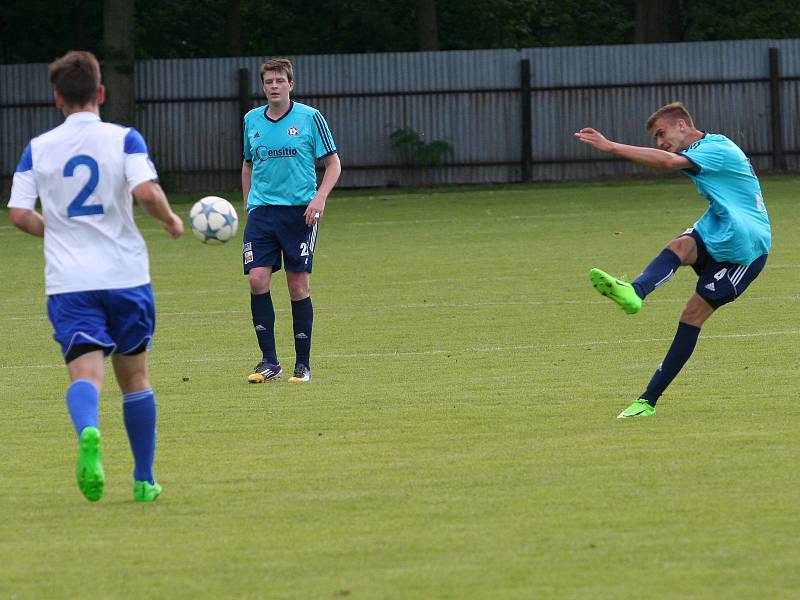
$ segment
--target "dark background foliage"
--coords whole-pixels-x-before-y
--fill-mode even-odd
[[[194,58],[245,55],[249,56],[410,51],[426,48],[449,50],[633,43],[639,41],[694,41],[731,39],[800,37],[800,3],[796,0],[575,0],[309,0],[300,2],[241,0],[135,0],[135,58]],[[30,0],[10,2],[0,13],[0,61],[4,63],[47,62],[71,49],[90,49],[103,58],[103,14],[121,0]],[[426,7],[432,7],[433,22],[429,22],[424,44],[418,21]]]

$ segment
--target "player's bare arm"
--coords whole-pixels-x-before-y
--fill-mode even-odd
[[[242,179],[243,201],[244,202],[243,213],[244,217],[247,218],[247,209],[249,192],[251,187],[252,169],[252,163],[246,160],[243,160],[242,167],[242,173],[241,175]]]
[[[308,226],[312,226],[315,222],[320,220],[324,212],[326,200],[338,180],[341,173],[341,164],[337,152],[325,157],[323,161],[325,165],[325,171],[322,180],[316,193],[310,202],[304,214]]]
[[[161,224],[162,228],[169,234],[172,239],[178,238],[183,232],[183,223],[179,216],[173,212],[170,206],[165,193],[159,184],[152,180],[141,183],[133,189],[133,196],[147,213],[158,220]]]
[[[581,142],[587,144],[602,152],[610,153],[649,167],[671,170],[693,169],[694,165],[686,157],[663,150],[623,144],[609,140],[600,132],[592,128],[584,128],[573,135]]]
[[[9,209],[11,222],[19,229],[29,234],[39,237],[43,237],[45,227],[42,215],[34,210],[13,207]]]

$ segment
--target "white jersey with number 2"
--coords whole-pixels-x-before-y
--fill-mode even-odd
[[[158,179],[142,136],[134,129],[104,122],[93,112],[80,112],[69,115],[63,124],[33,139],[24,150],[13,179],[9,208],[34,209],[38,196],[45,225],[44,241],[46,294],[133,287],[150,283],[149,264],[145,243],[134,222],[131,190],[143,182]]]

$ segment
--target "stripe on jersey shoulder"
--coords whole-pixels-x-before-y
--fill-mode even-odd
[[[147,147],[143,137],[141,135],[135,128],[130,128],[124,139],[124,154],[147,154]]]
[[[15,172],[21,173],[24,172],[31,171],[33,167],[32,158],[32,153],[30,141],[23,151],[19,162],[16,168]]]
[[[313,118],[318,130],[319,134],[327,153],[331,153],[335,150],[330,134],[320,113],[315,111]]]

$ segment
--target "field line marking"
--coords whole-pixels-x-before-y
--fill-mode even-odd
[[[590,340],[578,342],[559,344],[550,344],[546,343],[499,346],[468,347],[457,349],[438,349],[415,351],[378,352],[352,353],[324,353],[314,354],[319,358],[388,358],[408,356],[427,356],[443,354],[479,354],[492,352],[515,351],[524,350],[578,348],[589,346],[603,346],[629,344],[640,344],[672,341],[671,337],[657,338],[626,339],[614,340]],[[721,334],[701,336],[703,340],[717,340],[800,335],[800,329],[779,331],[727,334]],[[169,359],[154,358],[150,360],[151,365],[214,362],[236,359],[232,356],[206,356],[195,358]],[[0,370],[55,368],[61,367],[62,363],[56,364],[22,365],[0,365]]]

